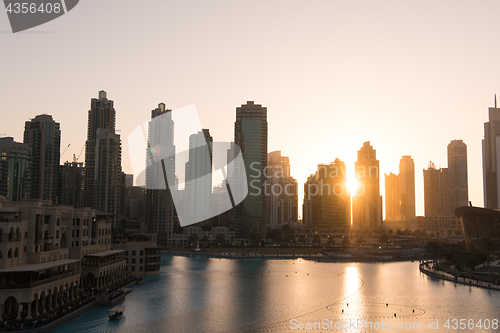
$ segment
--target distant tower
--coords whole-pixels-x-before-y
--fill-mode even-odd
[[[443,188],[442,177],[443,179],[443,173],[437,169],[434,163],[430,162],[429,163],[427,170],[423,170],[424,186],[424,199],[425,217],[434,217],[444,215],[444,208],[443,204],[447,202],[447,195],[448,191],[447,187]]]
[[[31,180],[32,162],[31,156],[32,152],[30,145],[23,143],[15,142],[12,137],[2,137],[0,141],[0,194],[10,201],[19,201],[22,199],[29,199],[32,182]]]
[[[210,225],[210,219],[203,220],[204,217],[211,216],[212,171],[213,163],[213,140],[208,129],[204,129],[196,134],[191,135],[189,139],[189,160],[185,166],[185,178],[186,184],[185,193],[186,213],[191,214],[190,220],[203,221],[202,225]]]
[[[402,219],[406,221],[416,216],[415,215],[415,167],[413,159],[409,156],[402,156],[399,166],[399,181],[400,203],[401,206],[400,211]]]
[[[257,244],[266,238],[267,209],[266,208],[267,202],[265,194],[265,178],[264,171],[267,165],[267,151],[268,135],[267,108],[255,103],[251,100],[246,103],[236,108],[235,134],[235,143],[241,150],[247,175],[248,185],[248,195],[235,209],[235,221],[238,238],[252,239]]]
[[[120,136],[115,133],[115,124],[116,112],[113,105],[113,101],[107,99],[107,93],[101,90],[98,95],[98,99],[92,98],[90,110],[88,112],[88,127],[87,140],[85,144],[85,206],[108,213],[115,215],[113,218],[113,226],[117,226],[117,220],[120,210],[121,186],[122,177],[121,174],[121,143]]]
[[[33,165],[32,174],[32,199],[52,200],[53,204],[58,204],[58,192],[60,153],[61,133],[59,124],[53,120],[52,115],[37,115],[34,119],[25,122],[24,143],[28,144],[32,150],[32,161]]]
[[[312,225],[325,231],[334,229],[338,232],[343,232],[348,231],[351,227],[351,199],[350,194],[347,190],[346,167],[343,161],[336,159],[335,162],[328,164],[319,164],[317,173],[308,177],[304,188],[305,192],[304,197],[304,217],[308,225]]]
[[[467,145],[461,140],[454,140],[447,146],[448,158],[448,163],[449,181],[448,185],[449,189],[449,210],[447,213],[448,217],[454,215],[455,209],[459,207],[468,206],[468,187],[467,164]]]
[[[386,211],[386,220],[401,220],[400,205],[400,200],[399,177],[397,174],[391,173],[389,174],[385,174],[385,189]]]
[[[298,221],[298,183],[290,174],[290,166],[289,157],[282,156],[280,151],[268,152],[267,203],[267,222],[268,226],[274,227]]]
[[[174,123],[172,119],[172,110],[166,108],[164,103],[160,103],[157,108],[151,111],[151,120],[148,127],[148,151],[146,155],[147,160],[146,179],[146,186],[147,190],[146,201],[146,216],[148,229],[149,233],[154,233],[158,234],[158,243],[161,245],[173,245],[168,241],[172,241],[175,226],[174,223],[175,209],[170,189],[165,187],[165,177],[161,163],[153,163],[153,155],[157,153],[172,157],[168,159],[164,159],[165,171],[168,179],[175,179],[175,157],[174,134]],[[168,184],[169,187],[175,184]]]
[[[380,195],[379,168],[379,162],[376,158],[376,150],[372,147],[369,141],[363,143],[363,147],[357,153],[357,160],[355,163],[355,176],[357,183],[363,191],[355,191],[353,198],[353,226],[357,228],[368,228],[373,229],[382,226],[382,199]]]
[[[484,139],[482,140],[483,164],[483,180],[484,202],[485,208],[494,209],[500,209],[500,197],[499,193],[500,185],[500,167],[498,160],[500,157],[500,108],[497,108],[496,93],[495,95],[494,107],[489,107],[489,121],[484,124]]]

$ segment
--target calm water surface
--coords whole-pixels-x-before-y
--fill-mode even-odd
[[[386,326],[391,325],[393,332],[399,326],[404,332],[443,332],[454,331],[452,319],[473,320],[475,325],[460,331],[475,332],[500,332],[500,329],[493,329],[493,319],[500,320],[500,292],[466,286],[429,277],[419,272],[418,262],[376,263],[322,263],[303,259],[289,260],[265,259],[218,259],[198,257],[162,256],[161,274],[153,277],[146,277],[142,285],[135,286],[122,305],[126,306],[124,319],[117,322],[108,321],[106,308],[96,308],[57,329],[55,333],[102,332],[138,333],[143,332],[271,332],[356,332],[389,331]],[[476,327],[479,319],[489,319],[490,329]],[[346,327],[348,323],[366,320],[364,325]],[[435,330],[428,329],[429,322],[434,323]],[[443,327],[450,318],[450,328]],[[315,322],[318,326],[306,329]]]

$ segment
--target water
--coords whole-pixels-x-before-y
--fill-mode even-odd
[[[405,332],[416,331],[427,332],[431,321],[435,332],[452,331],[454,326],[460,328],[460,319],[465,319],[466,330],[470,332],[500,332],[494,325],[493,319],[500,320],[500,292],[462,285],[429,277],[419,272],[418,262],[374,263],[321,263],[302,259],[290,260],[264,259],[219,259],[198,257],[162,256],[161,275],[145,278],[142,285],[135,286],[122,305],[126,306],[124,319],[117,321],[108,321],[106,308],[96,308],[57,329],[55,333],[98,332],[113,331],[123,333],[158,332],[274,332],[383,331],[390,324],[394,331],[398,326]],[[489,330],[483,327],[484,319],[488,319]],[[316,322],[316,330],[306,328]],[[480,318],[482,328],[477,327]],[[444,327],[448,319],[449,328]]]

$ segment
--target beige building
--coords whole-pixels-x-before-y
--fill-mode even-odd
[[[161,256],[160,249],[157,245],[157,234],[148,234],[148,235],[138,232],[137,232],[130,235],[124,240],[119,243],[113,244],[114,248],[124,250],[127,263],[128,274],[134,276],[147,276],[160,274],[160,270]]]
[[[0,313],[21,318],[21,313],[25,313],[28,319],[70,301],[75,297],[78,288],[99,287],[126,276],[126,261],[111,251],[111,215],[97,212],[88,208],[78,209],[68,206],[53,206],[51,201],[33,200],[25,200],[18,203],[11,202],[0,196]],[[92,261],[97,256],[99,260]]]

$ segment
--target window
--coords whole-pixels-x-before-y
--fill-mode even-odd
[[[143,266],[140,266],[139,269],[139,271],[143,271]]]
[[[140,256],[143,256],[144,255],[144,251],[142,249],[140,252]]]
[[[132,266],[131,269],[132,272],[136,271],[135,270],[135,266]]]
[[[135,264],[136,263],[136,259],[134,258],[132,258],[132,264]]]
[[[28,232],[25,232],[25,238],[28,238]]]
[[[134,249],[132,252],[132,256],[136,256],[136,252]]]
[[[140,258],[140,259],[139,263],[142,264],[143,264],[143,258]]]

